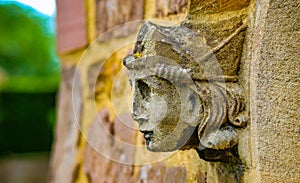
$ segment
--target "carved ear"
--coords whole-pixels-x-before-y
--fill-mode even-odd
[[[195,126],[199,125],[200,118],[202,118],[203,112],[203,107],[198,94],[196,92],[192,91],[188,93],[188,108],[186,109],[187,117],[186,116],[187,120],[186,120],[191,126]]]

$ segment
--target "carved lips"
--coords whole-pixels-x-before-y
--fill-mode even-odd
[[[146,145],[149,145],[151,141],[151,139],[153,136],[153,132],[151,131],[149,132],[143,132],[144,134],[144,138],[146,141]]]

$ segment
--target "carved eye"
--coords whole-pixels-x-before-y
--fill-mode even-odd
[[[151,92],[150,88],[144,81],[140,80],[138,80],[137,83],[138,90],[142,97],[144,99],[148,100],[150,96],[150,92]]]

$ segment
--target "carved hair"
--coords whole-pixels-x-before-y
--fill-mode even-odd
[[[200,123],[198,132],[199,136],[207,135],[213,131],[218,129],[223,126],[230,125],[238,127],[244,127],[246,124],[246,117],[244,117],[244,106],[243,102],[242,91],[238,84],[236,83],[209,82],[195,82],[199,96],[203,103],[204,107],[204,117]]]
[[[147,74],[154,76],[164,79],[178,86],[183,87],[188,87],[199,95],[199,97],[203,104],[204,116],[199,125],[199,137],[206,135],[218,129],[223,126],[230,125],[237,127],[244,127],[246,124],[246,115],[244,111],[244,104],[242,90],[237,82],[228,82],[228,78],[221,78],[223,77],[206,79],[192,78],[190,74],[190,70],[181,68],[177,66],[166,65],[157,63],[155,66],[150,69],[151,71]]]

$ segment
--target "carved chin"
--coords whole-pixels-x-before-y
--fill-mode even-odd
[[[154,141],[150,141],[147,145],[147,150],[154,152],[168,152],[178,150],[179,148],[178,149],[176,145],[165,144],[163,143],[155,143]]]
[[[145,138],[147,147],[148,150],[154,152],[167,152],[179,150],[184,150],[194,148],[199,146],[198,131],[198,129],[194,127],[188,127],[181,131],[176,131],[171,135],[166,136],[161,136],[157,137],[155,132],[154,131],[153,136],[150,137],[152,138]],[[144,137],[149,137],[145,135]]]
[[[164,140],[160,139],[158,142],[155,138],[151,139],[146,140],[147,149],[150,151],[155,152],[166,152],[175,151],[180,149],[184,146],[186,142],[182,142],[181,140],[183,139],[179,139],[169,138]]]

